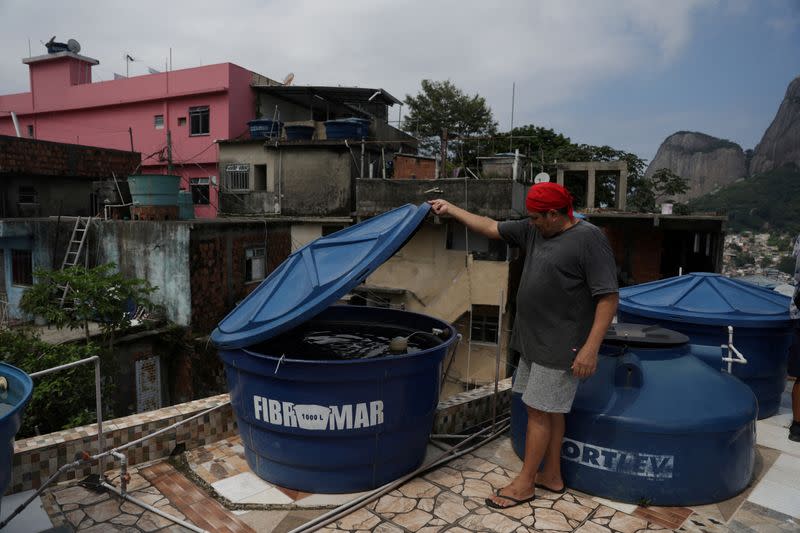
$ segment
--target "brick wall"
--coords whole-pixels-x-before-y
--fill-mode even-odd
[[[394,170],[393,179],[434,179],[436,170],[436,161],[431,159],[424,159],[396,154],[394,160]]]
[[[118,177],[123,177],[133,172],[138,167],[142,155],[138,152],[130,152],[71,144],[60,143],[0,135],[0,174],[16,174],[48,176],[68,176],[94,178],[111,178],[112,172]]]
[[[267,275],[289,256],[291,249],[291,239],[288,225],[270,225],[265,229],[263,225],[250,224],[247,228],[233,230],[220,227],[211,231],[193,231],[190,247],[190,263],[192,296],[192,327],[195,332],[209,332],[215,328],[217,324],[237,303],[258,286],[258,282],[247,283],[245,279],[246,260],[245,255],[246,249],[252,247],[263,247],[266,243],[266,271]]]
[[[649,223],[639,225],[635,222],[627,221],[623,223],[600,226],[608,238],[614,254],[616,263],[623,273],[623,278],[636,283],[641,283],[661,279],[661,268],[663,231]]]
[[[152,221],[178,220],[179,216],[179,210],[178,206],[131,206],[131,215],[133,220]]]

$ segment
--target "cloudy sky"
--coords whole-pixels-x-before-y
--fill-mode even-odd
[[[470,0],[307,0],[77,1],[46,4],[24,0],[0,0],[0,94],[28,91],[27,69],[21,58],[45,52],[42,44],[55,34],[60,42],[72,37],[81,42],[83,54],[100,60],[94,79],[105,80],[125,71],[125,53],[137,58],[130,75],[146,74],[148,66],[162,71],[171,47],[174,69],[229,61],[279,80],[293,71],[296,84],[346,85],[382,87],[399,98],[418,92],[420,79],[450,80],[463,90],[485,96],[503,130],[511,124],[512,84],[516,85],[514,125],[533,124],[551,127],[578,142],[612,145],[650,160],[665,137],[678,130],[695,130],[731,140],[752,149],[774,116],[790,81],[800,75],[800,0],[501,0],[477,2]]]

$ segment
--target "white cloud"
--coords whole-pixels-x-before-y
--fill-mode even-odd
[[[698,11],[717,5],[716,0],[672,0],[664,3],[647,0],[564,0],[476,2],[471,0],[409,1],[369,0],[291,0],[191,1],[81,2],[50,4],[46,8],[24,0],[0,1],[0,19],[4,22],[0,37],[0,94],[28,91],[27,67],[19,62],[27,53],[27,38],[31,39],[34,55],[45,52],[39,40],[77,38],[84,48],[81,53],[101,60],[94,77],[111,80],[114,72],[125,72],[124,52],[142,60],[131,66],[131,74],[145,74],[148,66],[161,69],[172,47],[174,69],[228,61],[278,79],[294,71],[296,84],[333,84],[383,87],[399,98],[418,92],[421,78],[449,79],[467,92],[485,95],[502,127],[509,127],[512,82],[516,82],[516,124],[523,118],[532,120],[551,107],[591,96],[593,86],[636,72],[646,75],[668,67],[683,55],[693,34],[693,20]]]

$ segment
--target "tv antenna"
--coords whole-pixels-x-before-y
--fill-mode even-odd
[[[547,182],[550,182],[550,175],[544,172],[541,172],[534,177],[534,182],[535,184]]]
[[[295,76],[293,72],[289,72],[282,82],[283,86],[290,86],[294,80],[294,76]]]

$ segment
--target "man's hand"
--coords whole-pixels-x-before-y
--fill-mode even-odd
[[[571,367],[574,375],[581,380],[589,377],[596,372],[598,356],[598,348],[592,347],[585,343],[578,353]]]
[[[451,205],[448,201],[441,199],[428,200],[428,202],[431,206],[431,208],[435,215],[447,215],[449,209]]]

